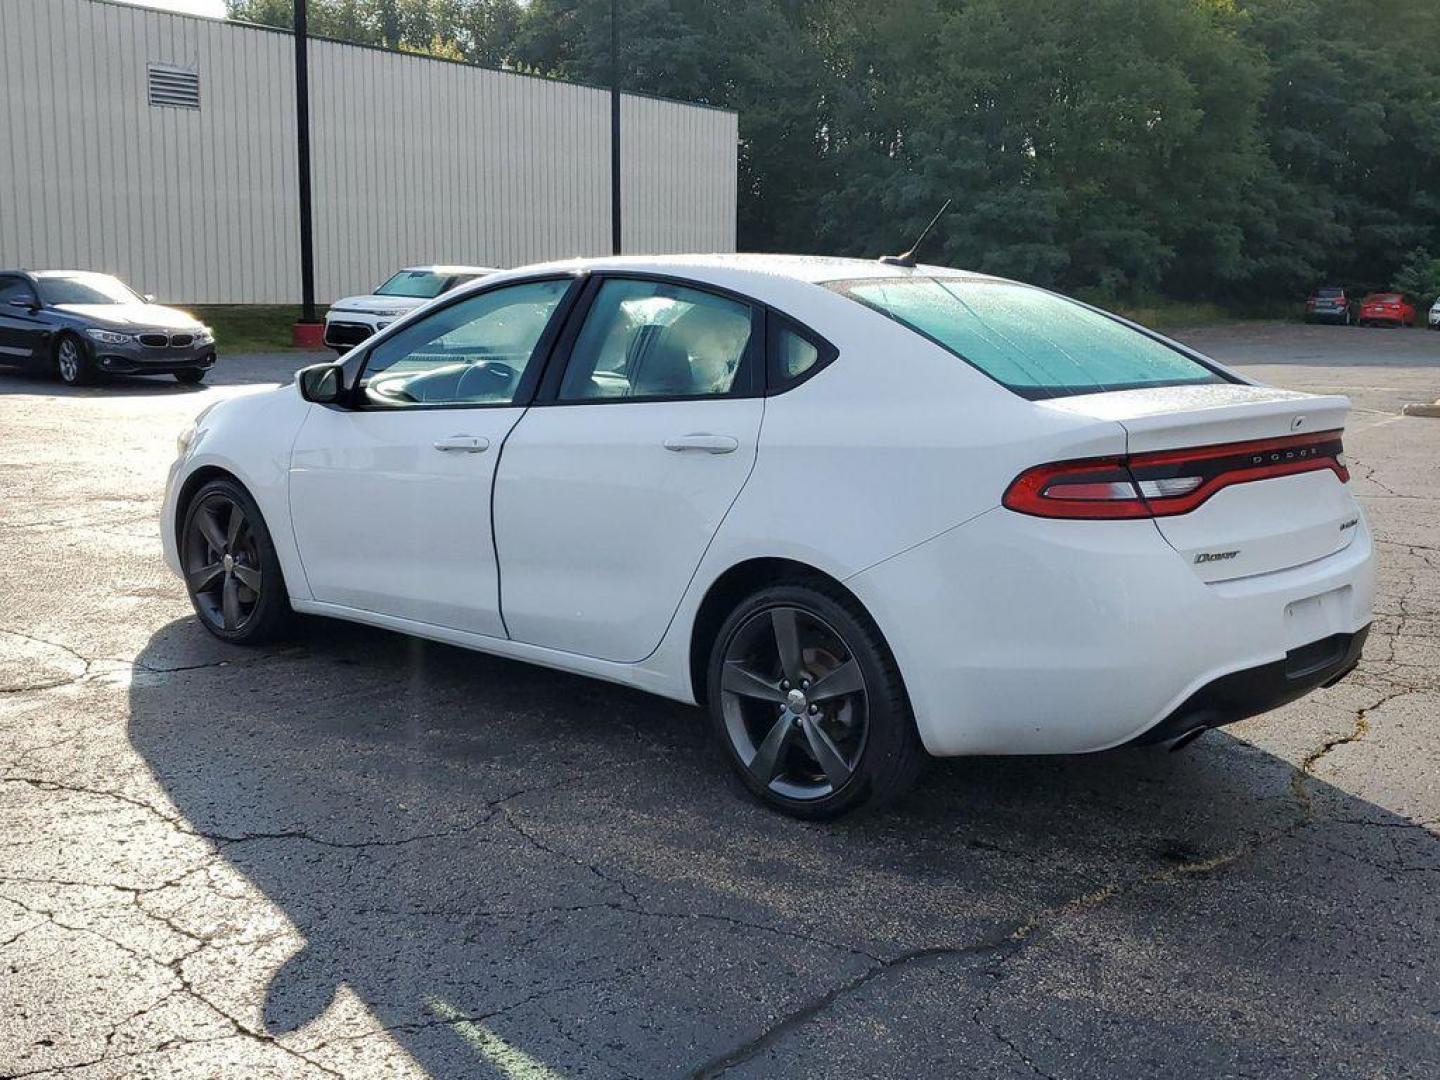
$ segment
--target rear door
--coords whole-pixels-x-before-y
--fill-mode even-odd
[[[1325,557],[1348,546],[1354,536],[1360,513],[1345,484],[1341,437],[1349,402],[1340,396],[1314,396],[1260,386],[1225,384],[1131,390],[1066,398],[1043,403],[1042,407],[1118,421],[1126,430],[1131,472],[1154,506],[1163,508],[1168,498],[1174,511],[1154,518],[1159,531],[1204,581],[1220,581],[1285,569]]]
[[[685,283],[619,276],[592,281],[565,365],[552,367],[540,399],[517,424],[505,447],[495,485],[494,514],[505,624],[512,639],[611,661],[638,662],[656,649],[709,542],[752,471],[763,410],[760,388],[763,341],[761,316],[746,300]]]

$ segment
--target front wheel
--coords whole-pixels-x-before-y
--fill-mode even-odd
[[[62,383],[71,386],[85,385],[91,381],[93,376],[89,358],[83,344],[74,335],[66,333],[60,336],[56,343],[54,359],[56,375]]]
[[[914,784],[925,758],[898,668],[874,623],[852,598],[824,581],[771,586],[754,594],[732,611],[717,635],[709,663],[708,707],[714,729],[742,785],[761,802],[788,815],[809,819],[832,818],[864,806],[871,809],[896,799]]]
[[[217,479],[203,485],[191,499],[185,512],[180,538],[180,553],[187,589],[196,612],[206,629],[223,640],[238,644],[259,644],[281,636],[292,616],[283,575],[268,529],[252,497],[238,482],[230,479]]]

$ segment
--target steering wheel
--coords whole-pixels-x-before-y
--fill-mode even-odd
[[[479,360],[465,368],[455,388],[455,395],[458,400],[488,399],[509,390],[519,380],[519,371],[505,363],[491,360]]]

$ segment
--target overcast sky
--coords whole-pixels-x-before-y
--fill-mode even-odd
[[[121,2],[133,3],[138,5],[210,16],[222,17],[226,14],[224,0],[121,0]]]

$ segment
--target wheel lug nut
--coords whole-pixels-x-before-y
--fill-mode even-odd
[[[811,715],[815,715],[819,713],[818,705],[812,704],[809,707],[809,712]]]

